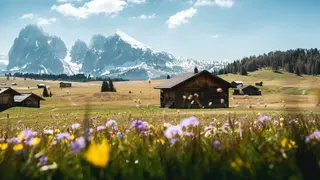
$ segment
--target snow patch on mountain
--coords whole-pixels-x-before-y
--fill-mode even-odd
[[[64,73],[65,73],[69,75],[76,74],[80,73],[81,72],[82,64],[77,63],[73,62],[71,62],[71,58],[70,53],[71,52],[67,51],[67,54],[64,60],[61,59],[62,65],[63,63]]]
[[[118,29],[117,28],[116,35],[117,35],[124,41],[131,45],[131,47],[138,49],[146,50],[150,49],[148,50],[154,51],[150,47],[142,43],[135,39]]]

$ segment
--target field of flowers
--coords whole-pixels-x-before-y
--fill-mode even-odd
[[[0,165],[1,179],[137,179],[286,179],[320,179],[320,119],[316,114],[304,115],[271,116],[264,114],[257,114],[257,116],[246,117],[228,116],[220,119],[212,118],[206,120],[192,116],[181,120],[180,123],[172,123],[154,124],[141,120],[131,120],[130,125],[120,123],[115,120],[106,120],[99,123],[94,123],[86,117],[84,121],[59,127],[48,126],[43,129],[35,127],[28,127],[21,122],[2,129],[0,133]]]

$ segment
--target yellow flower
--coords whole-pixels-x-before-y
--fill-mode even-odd
[[[32,141],[32,145],[35,146],[39,145],[41,141],[41,139],[37,137],[35,137]]]
[[[165,141],[164,140],[160,138],[161,139],[157,139],[156,142],[159,143],[164,144]]]
[[[60,130],[59,129],[55,129],[55,133],[60,133]]]
[[[23,145],[21,144],[17,144],[13,146],[13,150],[15,151],[19,151],[23,149]]]
[[[291,140],[290,140],[288,144],[288,148],[291,149],[295,147],[296,142]]]
[[[70,137],[71,138],[69,139],[73,141],[75,138],[76,137],[72,134]]]
[[[108,140],[103,140],[101,144],[91,143],[87,151],[84,155],[85,159],[89,162],[95,166],[100,167],[105,167],[107,164],[109,160],[110,150],[110,146],[107,141]]]
[[[284,121],[284,118],[282,117],[281,116],[280,121]]]
[[[168,123],[164,123],[163,126],[165,128],[169,127],[169,124]]]
[[[283,140],[281,142],[281,147],[284,148],[289,147],[287,148],[291,149],[296,147],[296,142],[292,140],[288,140],[287,138],[283,138]]]
[[[24,135],[22,134],[18,134],[17,138],[18,137],[21,141],[22,140],[24,139]]]
[[[283,138],[281,142],[281,147],[284,148],[285,148],[288,140],[285,138]]]
[[[8,146],[8,144],[6,143],[2,144],[0,144],[0,149],[2,150],[6,150]]]
[[[149,125],[148,128],[149,129],[154,129],[154,126],[153,125]]]

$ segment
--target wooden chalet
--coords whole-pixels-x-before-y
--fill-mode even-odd
[[[14,104],[15,106],[26,107],[40,108],[40,101],[42,100],[46,100],[41,97],[35,94],[31,93],[22,93],[22,94],[14,96]]]
[[[61,88],[72,87],[72,83],[70,82],[60,82],[60,86]]]
[[[37,87],[40,88],[45,88],[47,86],[44,84],[37,84]]]
[[[261,95],[261,90],[258,88],[254,86],[250,85],[245,85],[247,86],[243,86],[236,88],[234,88],[233,96],[234,95]]]
[[[244,83],[241,81],[232,81],[231,84],[233,88],[236,88],[240,86],[244,86]]]
[[[171,108],[229,108],[229,95],[228,90],[232,87],[230,83],[216,76],[205,70],[200,72],[195,68],[194,72],[184,73],[169,79],[154,88],[161,90],[160,95],[160,105],[163,109],[164,107]]]
[[[14,106],[14,96],[19,95],[20,95],[20,93],[9,87],[0,87],[0,111],[6,110],[7,109],[13,106]]]
[[[255,85],[258,86],[263,86],[263,82],[261,80],[260,82],[256,82]]]

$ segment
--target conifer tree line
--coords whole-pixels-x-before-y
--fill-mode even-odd
[[[116,90],[113,84],[113,82],[110,78],[108,81],[104,80],[102,84],[101,91],[102,92],[116,92]]]
[[[306,74],[309,75],[320,75],[320,52],[317,48],[305,49],[298,48],[294,50],[280,51],[274,51],[267,54],[256,56],[245,57],[240,60],[237,60],[233,62],[228,64],[225,68],[219,70],[219,72],[214,72],[217,74],[224,74],[231,73],[235,74],[238,73],[242,75],[247,75],[247,72],[252,72],[264,67],[272,68],[273,71],[276,72],[280,69],[290,73],[295,73],[298,75]]]

